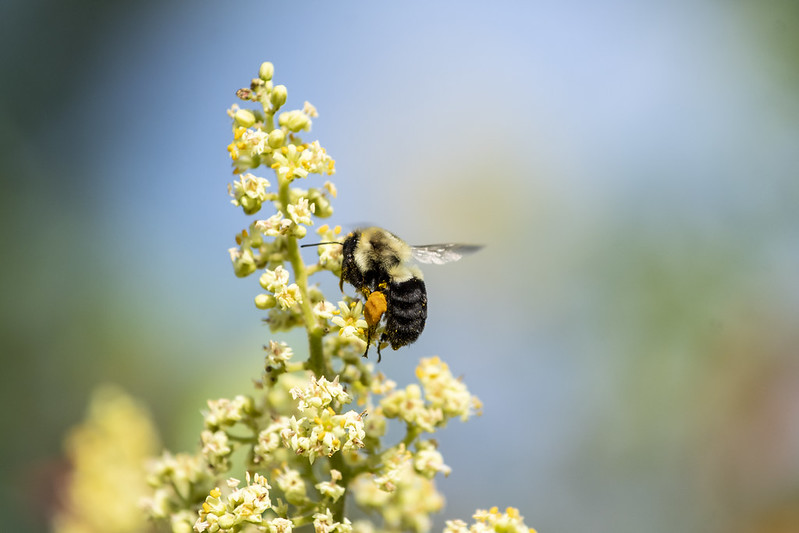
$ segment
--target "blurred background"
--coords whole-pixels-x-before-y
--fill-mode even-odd
[[[116,382],[152,410],[166,448],[194,452],[205,399],[245,392],[263,367],[261,345],[271,338],[251,300],[259,291],[257,278],[235,279],[226,250],[250,220],[229,203],[229,107],[266,59],[275,63],[275,82],[288,85],[290,110],[310,100],[320,112],[306,141],[319,139],[336,160],[338,197],[332,222],[349,228],[364,222],[382,225],[414,244],[456,241],[486,244],[484,251],[452,266],[425,268],[431,314],[420,342],[385,357],[379,368],[404,386],[419,358],[439,354],[485,404],[483,417],[451,425],[436,435],[452,474],[438,483],[448,502],[435,527],[454,517],[469,520],[475,508],[515,506],[538,531],[799,532],[799,4],[791,0],[636,2],[439,2],[381,3],[171,2],[6,0],[0,8],[1,337],[3,421],[0,508],[4,531],[45,531],[58,493],[65,433],[83,418],[92,388]]]

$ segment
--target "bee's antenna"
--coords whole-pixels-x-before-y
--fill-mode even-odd
[[[318,243],[304,244],[299,247],[310,247],[323,245],[332,244],[342,245],[342,243],[333,241],[331,242],[322,242]]]

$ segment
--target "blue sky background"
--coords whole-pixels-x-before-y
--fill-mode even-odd
[[[234,278],[226,251],[248,220],[228,202],[230,126],[225,111],[265,59],[275,63],[275,81],[288,86],[290,109],[310,100],[320,111],[308,140],[319,139],[337,163],[334,223],[349,227],[365,222],[382,225],[414,244],[449,241],[485,243],[485,251],[451,266],[425,268],[430,302],[429,324],[419,343],[385,357],[380,369],[403,385],[411,379],[418,358],[439,354],[485,403],[484,415],[466,424],[454,423],[435,436],[452,474],[438,483],[448,502],[436,524],[492,505],[517,507],[538,531],[753,531],[783,509],[799,508],[799,361],[797,357],[799,154],[799,12],[791,2],[614,2],[269,3],[265,2],[84,3],[10,2],[2,8],[2,91],[3,263],[3,388],[10,426],[3,444],[3,514],[17,530],[44,530],[44,515],[32,504],[52,497],[47,470],[58,461],[62,434],[80,419],[91,388],[105,381],[117,382],[152,407],[168,448],[193,451],[205,398],[243,393],[262,365],[261,345],[270,337],[252,303],[258,280]]]

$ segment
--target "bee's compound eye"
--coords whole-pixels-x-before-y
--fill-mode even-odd
[[[380,320],[387,309],[387,302],[384,294],[379,291],[374,291],[369,296],[364,306],[364,317],[369,327],[375,326]]]

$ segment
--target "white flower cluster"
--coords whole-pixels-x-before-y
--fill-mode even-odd
[[[48,477],[48,483],[58,483],[58,505],[52,508],[52,532],[57,533],[70,533],[99,531],[133,532],[148,529],[147,518],[138,504],[145,495],[150,493],[145,473],[141,467],[144,460],[157,452],[160,447],[155,426],[145,408],[116,386],[107,384],[98,387],[92,394],[86,417],[81,423],[71,429],[64,443],[70,469],[69,476],[53,479],[52,472]],[[150,501],[143,502],[145,509],[155,507],[165,516],[172,510],[168,500],[171,493],[159,495],[159,501],[155,502],[155,494]],[[9,520],[8,507],[4,513],[4,531],[13,531],[23,529]],[[11,477],[4,474],[4,480]],[[36,473],[28,471],[28,476]]]
[[[335,162],[320,145],[318,141],[308,144],[292,144],[282,147],[271,155],[275,162],[271,165],[280,180],[292,180],[298,178],[306,178],[310,173],[331,175],[335,173]]]
[[[397,447],[390,449],[381,456],[383,466],[378,475],[374,479],[374,483],[383,491],[388,492],[392,492],[396,489],[396,485],[402,474],[411,464],[412,454],[406,449],[404,444],[400,443]]]
[[[343,522],[336,522],[329,508],[325,513],[318,513],[314,514],[314,522],[313,522],[315,533],[352,533],[352,525],[349,519],[344,518]]]
[[[194,527],[196,533],[238,530],[245,522],[260,525],[264,523],[263,513],[271,507],[269,492],[270,487],[265,478],[256,473],[251,484],[249,472],[247,475],[247,486],[237,489],[239,481],[234,479],[229,480],[229,486],[235,490],[223,499],[221,490],[217,488],[212,489],[206,498]]]
[[[354,492],[355,498],[359,505],[376,510],[382,515],[386,530],[412,531],[416,533],[423,533],[429,531],[431,524],[430,515],[441,510],[445,501],[430,479],[418,473],[414,468],[412,454],[405,449],[404,445],[400,444],[384,453],[381,457],[382,467],[376,476],[365,474],[357,477],[351,486]]]
[[[343,256],[343,247],[334,245],[318,246],[319,264],[332,270],[336,270],[340,268]],[[320,236],[321,242],[336,242],[341,238],[342,226],[336,226],[332,228],[325,223],[316,230],[317,234]],[[327,181],[326,186],[329,184],[333,185]]]
[[[264,364],[256,395],[209,401],[200,440],[202,449],[194,456],[165,454],[153,467],[150,481],[154,490],[146,505],[149,516],[169,525],[175,533],[237,532],[291,533],[295,526],[321,533],[374,533],[398,531],[428,533],[432,514],[442,509],[444,501],[432,480],[451,471],[430,435],[455,418],[466,420],[481,410],[480,402],[437,356],[421,360],[415,372],[419,382],[400,388],[362,357],[367,337],[377,334],[364,317],[364,303],[346,296],[329,301],[310,277],[326,270],[340,279],[344,254],[340,226],[315,225],[333,213],[331,201],[338,193],[332,182],[315,183],[311,175],[334,175],[335,163],[317,141],[306,143],[299,136],[310,129],[317,110],[307,102],[301,110],[282,111],[288,94],[285,86],[273,84],[274,66],[265,62],[248,88],[240,89],[236,94],[259,109],[231,108],[233,140],[228,147],[237,179],[227,188],[233,203],[248,215],[266,212],[236,235],[230,255],[236,276],[243,277],[258,272],[261,290],[254,300],[257,308],[269,311],[265,321],[273,333],[303,327],[308,338],[307,359],[294,362],[292,349],[284,342],[270,341],[264,345]],[[515,508],[500,514],[496,509],[476,513],[473,526],[457,520],[448,522],[446,533],[529,533]],[[234,464],[233,457],[242,459],[255,475],[243,488],[236,479],[223,486]],[[306,265],[301,240],[312,226],[316,228],[318,263]],[[361,515],[379,516],[383,523],[350,522],[344,514],[357,502]],[[404,438],[389,430],[390,418],[404,422]],[[269,180],[254,175],[261,166],[275,173]],[[198,500],[207,495],[198,513]],[[267,473],[274,488],[260,474]],[[358,410],[345,408],[355,402]]]
[[[298,419],[294,416],[289,419],[288,426],[283,428],[280,433],[283,442],[299,455],[307,456],[312,464],[316,457],[332,455],[339,450],[348,451],[355,450],[364,446],[363,441],[365,433],[362,415],[352,410],[339,415],[330,405],[334,402],[340,405],[351,402],[351,398],[338,381],[338,377],[331,382],[322,377],[316,379],[312,377],[308,386],[304,388],[296,387],[291,390],[292,397],[299,400],[298,409],[303,416]]]
[[[434,443],[430,441],[422,441],[417,446],[417,451],[412,453],[401,443],[383,453],[381,457],[381,467],[373,479],[374,484],[381,490],[385,492],[393,492],[402,478],[412,473],[418,474],[427,479],[431,479],[439,472],[449,476],[451,468],[444,464],[442,455],[437,451]],[[409,468],[414,472],[408,472]]]
[[[337,501],[345,492],[345,487],[337,484],[342,478],[342,473],[332,468],[330,472],[331,477],[331,481],[324,481],[317,484],[315,486],[322,496],[328,498],[333,502]]]
[[[434,441],[422,441],[417,446],[417,451],[413,457],[413,465],[416,472],[431,480],[436,474],[441,473],[447,477],[451,472],[451,468],[443,462],[443,457],[436,447]]]
[[[388,418],[400,418],[410,425],[415,426],[426,432],[434,432],[435,428],[445,425],[448,419],[457,417],[465,421],[476,411],[480,410],[482,405],[477,397],[470,395],[465,385],[451,374],[447,365],[437,357],[422,359],[415,373],[423,385],[410,384],[406,388],[389,392],[379,404]]]
[[[261,295],[267,298],[270,304],[268,307],[273,307],[278,303],[283,310],[288,309],[296,304],[301,302],[302,299],[299,287],[296,283],[288,284],[289,278],[289,272],[282,266],[278,266],[273,270],[267,269],[261,276],[259,282],[262,288],[273,294],[271,295]]]
[[[282,212],[278,211],[277,213],[264,220],[259,220],[254,223],[254,228],[261,233],[270,237],[274,237],[286,235],[292,226],[292,220],[285,218]]]
[[[238,422],[245,416],[253,411],[253,400],[250,396],[238,395],[232,400],[225,398],[207,401],[208,409],[204,414],[204,423],[206,428],[210,429],[231,426]]]
[[[279,241],[292,238],[303,238],[307,233],[307,226],[313,225],[313,217],[330,217],[333,211],[328,198],[337,194],[335,186],[328,181],[321,186],[305,190],[291,187],[293,181],[306,178],[312,174],[329,176],[335,174],[335,162],[317,140],[304,144],[297,134],[311,129],[311,118],[318,116],[316,109],[307,101],[301,110],[279,111],[288,98],[286,86],[273,84],[274,66],[260,68],[258,78],[253,79],[249,88],[236,92],[242,100],[260,104],[261,109],[242,109],[236,104],[227,111],[232,121],[233,141],[227,146],[238,180],[227,187],[233,204],[242,207],[245,214],[251,215],[260,211],[264,203],[272,202],[277,213],[251,225],[250,237],[237,239],[238,248],[230,248],[230,254],[236,276],[243,277],[251,274],[258,268],[285,261],[285,242],[276,242],[274,248],[265,245],[261,238],[269,237]],[[257,308],[271,309],[279,301],[284,311],[292,301],[298,301],[297,294],[289,293],[285,301],[272,300],[262,295],[256,299]],[[265,167],[274,171],[277,181],[277,191],[269,193],[270,182],[249,172],[260,167]]]
[[[301,474],[298,470],[291,468],[287,465],[284,465],[282,470],[280,470],[275,479],[278,487],[283,493],[288,503],[297,506],[303,505],[310,502],[307,492],[305,483]]]
[[[258,441],[254,449],[256,461],[275,462],[275,456],[283,446],[292,450],[295,454],[306,456],[312,464],[317,457],[328,457],[341,450],[346,451],[356,450],[364,446],[363,440],[365,436],[364,423],[362,415],[352,410],[337,415],[332,405],[339,406],[350,402],[351,398],[338,381],[338,377],[331,382],[322,377],[316,379],[312,377],[306,387],[295,387],[290,390],[292,396],[297,401],[297,408],[302,416],[278,417],[258,435]]]
[[[271,369],[280,368],[284,368],[293,355],[293,349],[284,342],[276,342],[270,339],[268,346],[263,346],[266,352],[265,361],[265,367]]]
[[[226,471],[229,467],[229,459],[233,451],[233,447],[226,432],[221,430],[213,431],[205,429],[201,433],[202,455],[206,460],[209,466],[218,471]]]
[[[340,383],[338,376],[331,382],[323,377],[316,379],[311,379],[309,384],[306,388],[294,387],[289,391],[294,399],[299,399],[298,409],[305,414],[313,414],[313,410],[322,410],[334,402],[341,404],[351,403],[352,399]]]
[[[310,204],[308,199],[304,197],[301,197],[296,204],[289,204],[287,208],[290,219],[296,224],[312,225],[311,215],[315,212],[315,204]]]
[[[500,513],[497,507],[493,507],[489,510],[477,510],[473,516],[476,522],[469,526],[463,520],[451,520],[447,521],[443,533],[536,533],[534,529],[525,525],[522,517],[517,509],[509,506],[504,513]]]
[[[211,483],[211,473],[207,466],[207,461],[200,455],[193,455],[182,453],[174,455],[166,450],[161,457],[150,461],[147,466],[148,474],[147,483],[156,489],[151,497],[143,500],[143,506],[151,517],[158,518],[165,518],[169,517],[173,507],[177,502],[184,502],[189,500],[192,494],[207,492]]]
[[[475,411],[479,413],[482,408],[482,403],[475,397],[470,394],[465,384],[460,380],[455,378],[450,371],[448,365],[437,356],[430,358],[423,358],[416,369],[416,375],[424,389],[426,399],[433,408],[440,409],[445,418],[453,418],[457,417],[465,422]]]
[[[233,197],[232,204],[236,206],[241,206],[246,214],[250,215],[259,211],[263,203],[268,200],[272,200],[276,197],[274,193],[267,193],[266,189],[271,185],[265,178],[257,177],[250,173],[245,173],[239,176],[239,180],[228,186],[228,194]]]

